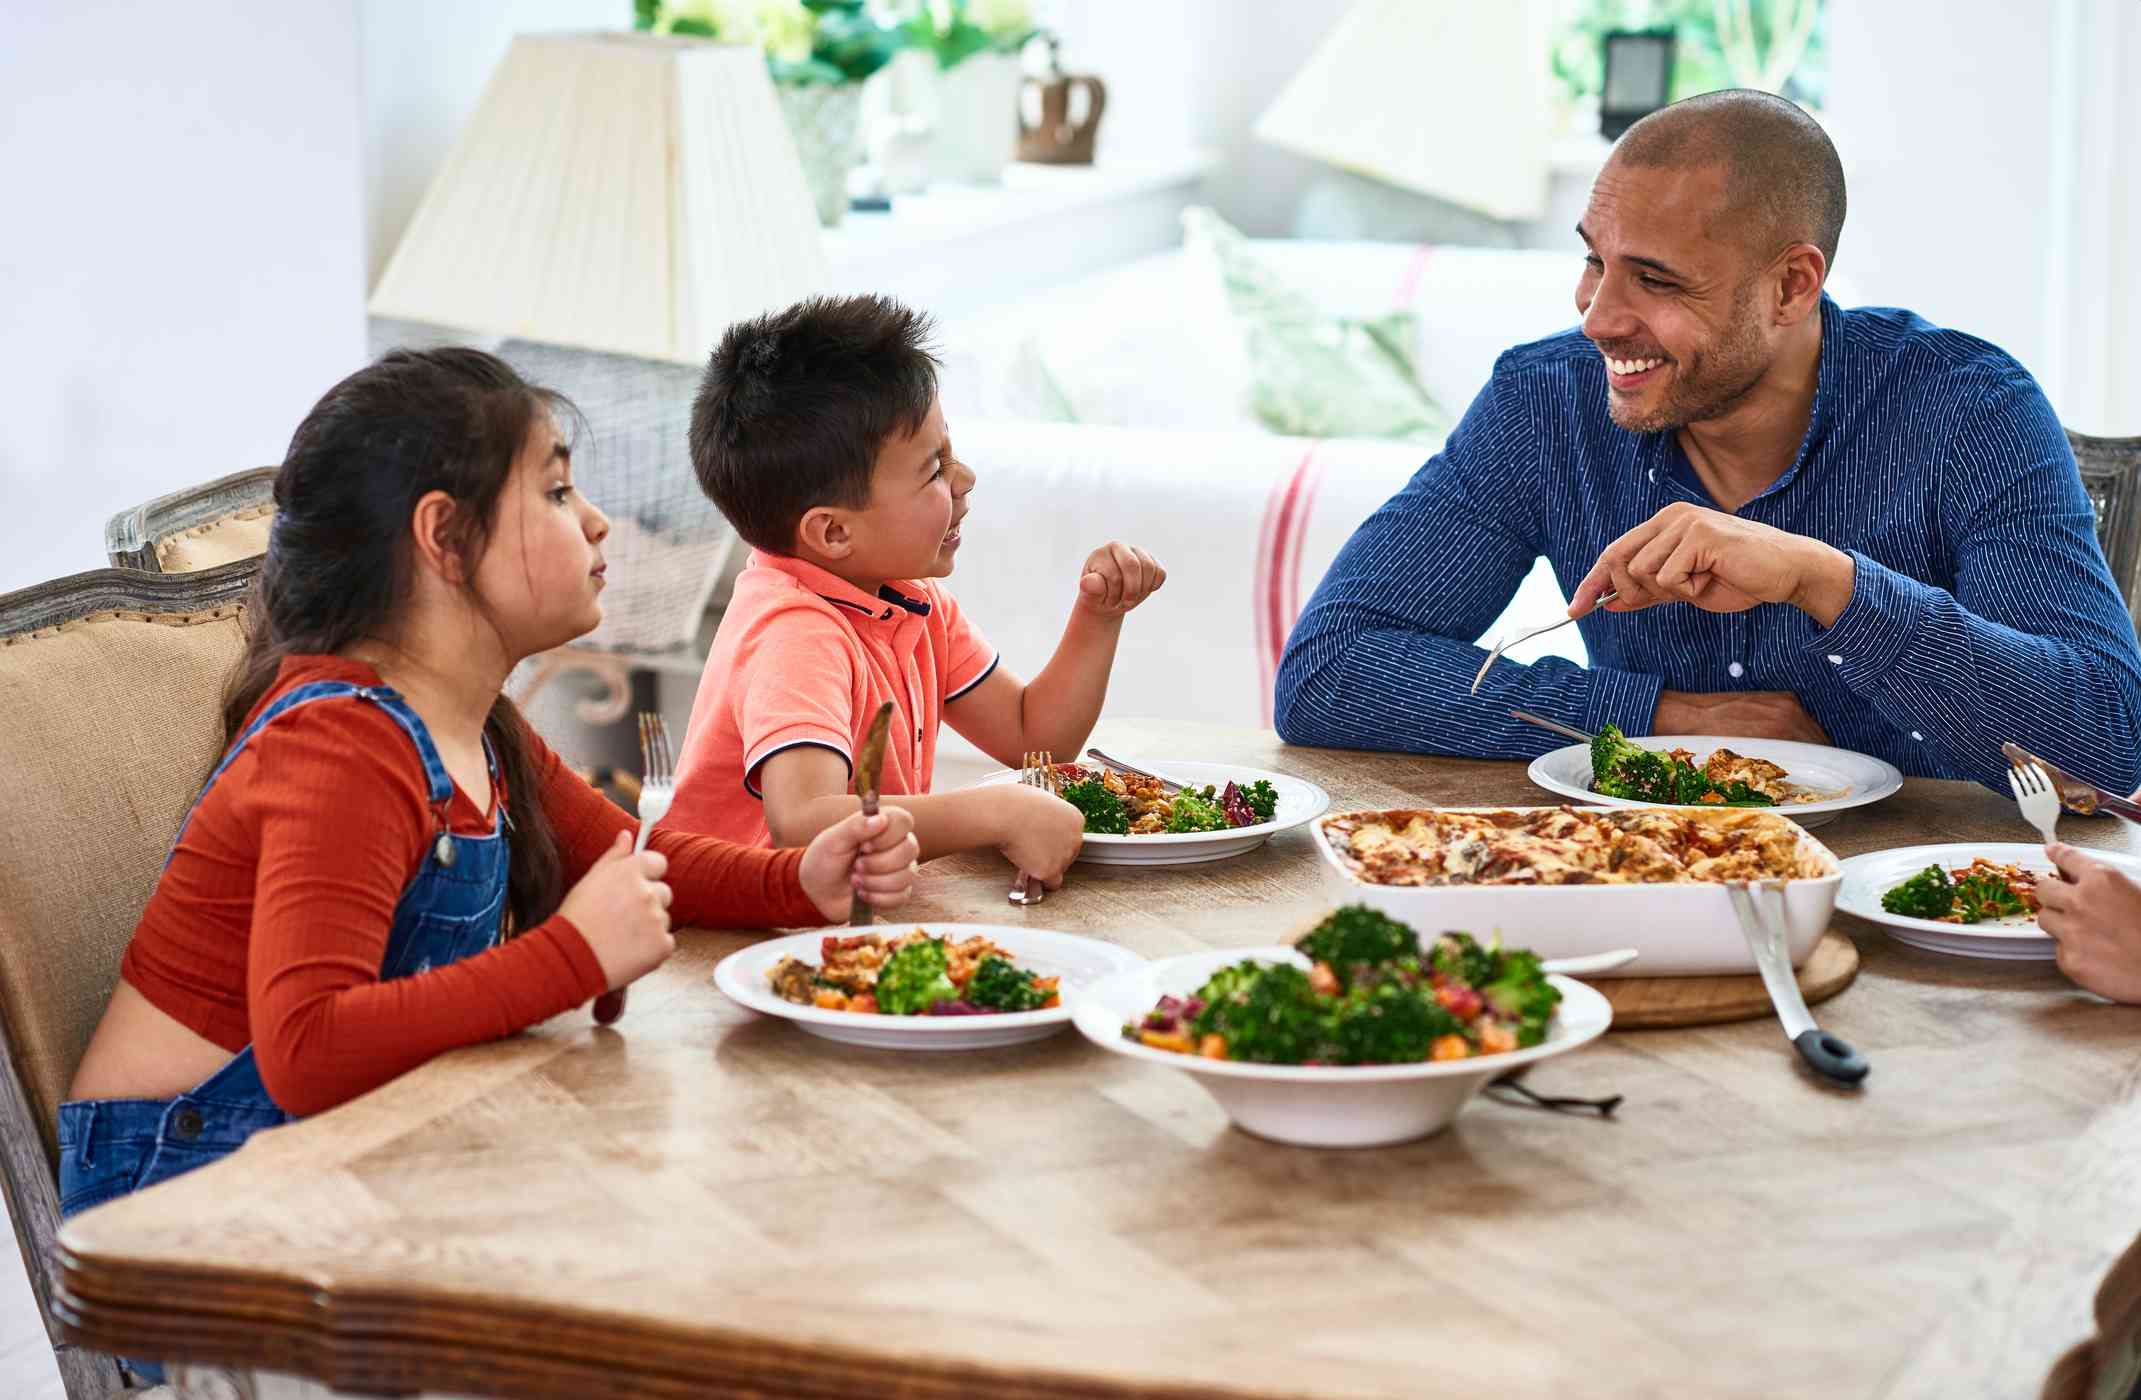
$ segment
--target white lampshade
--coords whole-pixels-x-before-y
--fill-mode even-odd
[[[1266,142],[1363,175],[1512,221],[1539,218],[1547,208],[1550,119],[1546,80],[1548,57],[1543,5],[1533,0],[1359,0],[1258,120],[1254,133]]]
[[[620,33],[516,37],[396,248],[369,303],[372,314],[683,364],[700,362],[728,323],[822,291],[828,278],[817,218],[760,49],[689,39]]]

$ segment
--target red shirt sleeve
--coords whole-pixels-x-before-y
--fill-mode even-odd
[[[822,912],[802,890],[799,872],[804,850],[749,847],[664,826],[656,829],[648,844],[670,861],[666,877],[674,896],[670,914],[674,925],[725,928],[817,927],[827,922]],[[624,830],[637,835],[638,822],[587,784],[530,731],[531,755],[540,783],[541,802],[557,833],[567,889],[579,881]]]
[[[554,918],[484,953],[410,977],[380,981],[394,912],[433,835],[433,820],[408,738],[388,716],[362,703],[321,703],[301,707],[262,731],[246,747],[262,778],[246,787],[244,818],[259,834],[247,983],[251,1031],[263,1083],[284,1111],[306,1116],[347,1101],[449,1050],[510,1035],[599,995],[606,985],[591,949],[567,920]]]

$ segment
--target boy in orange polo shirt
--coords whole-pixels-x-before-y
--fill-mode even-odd
[[[928,318],[884,297],[819,298],[731,327],[712,356],[693,407],[689,449],[699,482],[754,551],[725,611],[695,701],[679,764],[677,795],[663,824],[746,842],[798,846],[856,809],[851,761],[881,700],[896,706],[879,787],[912,813],[923,858],[994,846],[1023,873],[1055,886],[1079,850],[1083,818],[1068,802],[1015,784],[930,794],[940,719],[1009,767],[1030,749],[1077,754],[1099,715],[1124,615],[1162,585],[1166,573],[1146,552],[1111,541],[1088,556],[1056,654],[1030,683],[1012,674],[938,580],[952,573],[975,474],[954,455],[937,394]]]

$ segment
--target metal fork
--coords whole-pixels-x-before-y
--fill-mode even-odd
[[[1471,687],[1471,693],[1476,694],[1488,671],[1507,649],[1538,636],[1580,620],[1580,617],[1565,617],[1560,620],[1522,633],[1514,637],[1505,637],[1498,641],[1480,668]],[[1593,605],[1591,612],[1618,597],[1617,590],[1602,594]]]
[[[2048,774],[2036,764],[2013,761],[2008,776],[2009,785],[2024,818],[2041,833],[2046,846],[2056,843],[2056,822],[2061,809],[2061,802]]]
[[[640,824],[634,847],[635,854],[644,851],[653,827],[669,810],[675,791],[674,760],[663,717],[659,713],[642,711],[637,716],[642,759],[642,782],[637,806]],[[596,1023],[606,1025],[614,1023],[624,1012],[628,988],[620,988],[597,997],[593,1012]]]
[[[1056,777],[1051,751],[1026,751],[1023,756],[1019,779],[1022,785],[1038,788],[1053,795],[1056,791]],[[1008,892],[1009,903],[1023,907],[1039,904],[1045,897],[1045,887],[1040,879],[1021,872],[1018,883]]]

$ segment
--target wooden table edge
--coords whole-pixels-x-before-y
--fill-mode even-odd
[[[299,1375],[341,1391],[386,1395],[438,1392],[536,1400],[583,1400],[590,1395],[668,1400],[727,1392],[802,1396],[995,1397],[1004,1400],[1249,1400],[1291,1391],[1112,1381],[1034,1367],[974,1365],[896,1351],[791,1342],[710,1324],[692,1328],[658,1325],[612,1312],[570,1311],[459,1291],[361,1285],[341,1289],[291,1274],[94,1259],[60,1245],[54,1251],[57,1275],[50,1308],[67,1341],[107,1353]]]

